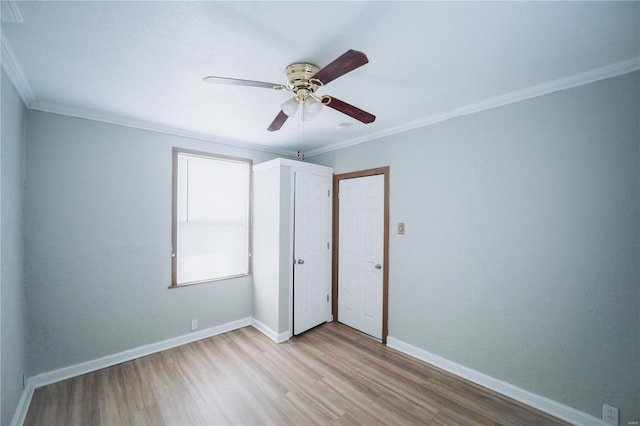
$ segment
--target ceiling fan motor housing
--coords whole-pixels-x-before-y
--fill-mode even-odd
[[[323,84],[320,80],[311,78],[320,70],[317,66],[305,63],[296,63],[288,66],[285,71],[285,75],[287,79],[289,88],[300,97],[305,98],[316,91]]]

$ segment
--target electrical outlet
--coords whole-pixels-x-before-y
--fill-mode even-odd
[[[196,319],[192,319],[191,322],[191,331],[197,330],[198,328],[198,320]]]
[[[618,426],[618,418],[619,412],[618,408],[610,406],[606,404],[603,404],[602,417],[603,420],[608,423],[614,425]]]

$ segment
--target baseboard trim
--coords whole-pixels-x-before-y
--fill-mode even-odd
[[[390,336],[387,339],[387,346],[432,365],[520,402],[575,425],[608,425],[604,421],[581,411],[520,388],[516,386],[461,365],[400,340]]]
[[[23,426],[33,395],[35,389],[32,385],[27,382],[27,386],[23,391],[15,411],[14,416],[10,424],[12,426]]]
[[[270,339],[276,343],[281,343],[290,339],[290,335],[289,331],[288,331],[282,333],[278,333],[255,318],[251,318],[251,325]]]
[[[34,391],[37,388],[108,367],[175,347],[252,325],[252,317],[247,317],[242,319],[205,329],[193,332],[173,338],[135,348],[89,361],[33,376],[27,379],[27,385],[22,395],[11,424],[20,426],[24,423]]]
[[[28,378],[26,387],[22,394],[10,425],[23,425],[35,390],[40,387],[85,374],[165,350],[248,326],[252,326],[276,343],[280,343],[289,339],[289,332],[277,333],[253,317],[247,317],[241,319],[154,343],[146,345],[96,359],[33,376]]]
[[[33,376],[28,380],[36,388],[118,364],[192,342],[234,330],[251,325],[251,318],[247,317],[242,319],[168,339],[163,341],[146,345],[78,364]]]

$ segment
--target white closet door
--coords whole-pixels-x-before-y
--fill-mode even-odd
[[[294,313],[294,334],[299,334],[331,319],[331,251],[330,247],[331,231],[332,200],[330,195],[331,177],[295,172],[294,247],[294,283],[293,287]]]

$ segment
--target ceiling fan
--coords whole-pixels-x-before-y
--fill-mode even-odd
[[[302,111],[302,121],[312,120],[320,111],[323,105],[334,109],[366,124],[372,123],[376,117],[369,113],[329,95],[319,96],[315,93],[319,88],[329,83],[339,77],[367,63],[368,59],[364,53],[354,50],[349,50],[321,69],[310,63],[295,63],[288,66],[285,71],[287,83],[283,85],[258,81],[211,76],[202,79],[207,83],[258,87],[292,92],[295,96],[283,103],[280,111],[267,129],[269,131],[278,131],[288,118],[294,116],[300,107]]]

